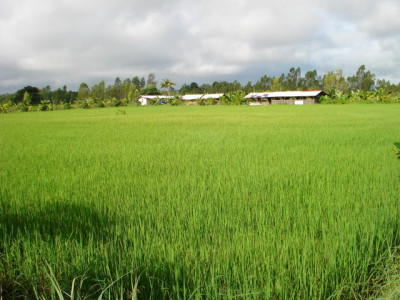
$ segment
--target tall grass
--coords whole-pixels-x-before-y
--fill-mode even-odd
[[[10,297],[18,296],[57,298],[60,291],[67,300],[73,294],[76,299],[137,297],[141,299],[258,298],[293,299],[362,298],[371,295],[382,282],[385,268],[392,262],[393,252],[400,240],[399,225],[400,166],[392,151],[393,142],[400,138],[400,107],[396,105],[374,106],[363,105],[315,106],[304,107],[291,106],[257,107],[127,107],[122,115],[114,108],[86,111],[63,111],[0,115],[0,282]]]

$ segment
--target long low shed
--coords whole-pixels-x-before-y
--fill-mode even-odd
[[[197,100],[200,99],[214,99],[217,101],[218,101],[226,94],[220,93],[218,94],[190,94],[182,96],[183,103],[187,105],[193,104],[191,105],[193,105],[197,104]]]
[[[273,92],[251,93],[245,96],[246,99],[249,99],[249,105],[260,105],[283,104],[292,104],[297,105],[310,104],[314,104],[318,102],[319,97],[327,94],[321,90],[315,91],[293,91]]]

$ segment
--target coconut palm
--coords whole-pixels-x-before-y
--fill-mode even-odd
[[[163,79],[162,83],[160,85],[161,88],[166,89],[167,89],[168,96],[171,89],[171,88],[176,84],[171,81],[172,80],[165,78],[167,79]]]

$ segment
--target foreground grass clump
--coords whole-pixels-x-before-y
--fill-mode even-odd
[[[375,106],[362,105],[328,106],[316,105],[306,107],[288,106],[260,107],[148,107],[114,109],[20,113],[0,115],[0,283],[10,297],[20,296],[58,298],[57,292],[92,299],[100,296],[108,298],[175,299],[200,298],[269,298],[314,299],[368,297],[383,283],[385,270],[391,263],[400,240],[399,225],[400,166],[392,150],[393,142],[399,139],[400,105]]]

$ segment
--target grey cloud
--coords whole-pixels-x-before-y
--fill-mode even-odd
[[[341,68],[349,75],[354,74],[360,64],[364,64],[379,76],[385,76],[396,82],[400,81],[398,52],[400,45],[400,25],[397,16],[400,11],[400,4],[394,0],[378,1],[372,0],[332,0],[321,2],[316,0],[296,1],[292,0],[202,1],[165,0],[68,1],[64,0],[54,1],[3,0],[0,5],[0,66],[8,66],[0,69],[0,92],[12,92],[26,84],[42,86],[50,84],[56,88],[65,84],[75,90],[83,80],[91,84],[103,79],[111,83],[117,77],[147,76],[148,72],[155,72],[158,79],[168,77],[180,84],[184,82],[238,79],[244,82],[257,80],[265,73],[272,76],[288,71],[289,66],[300,66],[302,70],[317,69],[324,72]]]

